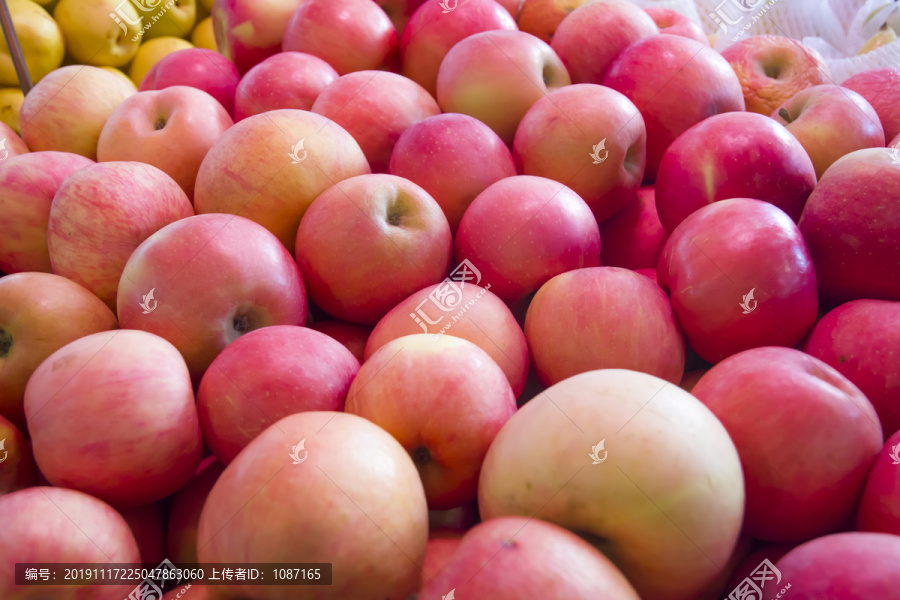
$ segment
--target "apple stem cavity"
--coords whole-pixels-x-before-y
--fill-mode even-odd
[[[167,123],[166,119],[164,117],[160,117],[156,122],[154,126],[155,130],[159,131],[160,130],[164,129]]]
[[[239,335],[247,332],[250,328],[250,322],[249,318],[245,315],[236,315],[233,320],[233,328]]]
[[[431,462],[432,459],[430,451],[425,447],[417,447],[411,454],[413,460],[417,467],[424,466]]]
[[[781,108],[778,113],[780,117],[788,123],[791,123],[793,120],[790,116],[788,112],[785,108]]]
[[[0,358],[6,358],[8,355],[13,342],[12,336],[4,329],[0,329]]]

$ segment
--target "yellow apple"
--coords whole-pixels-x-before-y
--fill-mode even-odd
[[[20,133],[20,124],[19,113],[25,96],[19,88],[5,88],[0,90],[0,121],[7,125],[18,134]]]
[[[129,70],[129,75],[134,84],[138,86],[152,67],[163,58],[172,53],[177,51],[195,47],[191,43],[179,37],[161,37],[146,41],[139,49]]]
[[[130,62],[137,52],[141,38],[142,23],[140,15],[132,2],[117,0],[60,0],[53,14],[62,31],[66,41],[66,50],[77,62],[97,66],[122,66]]]
[[[192,43],[197,47],[218,51],[215,39],[213,25],[211,17],[208,17],[198,23],[193,32],[191,38]]]
[[[142,13],[145,29],[144,38],[147,39],[172,36],[186,39],[190,34],[195,24],[197,11],[196,0],[165,0],[158,3],[155,8]],[[146,1],[147,5],[154,4],[154,1]]]
[[[21,46],[32,82],[36,82],[48,73],[61,65],[64,54],[63,32],[47,11],[31,0],[8,0],[8,5],[19,42]],[[17,86],[19,82],[4,34],[0,33],[0,86]]]

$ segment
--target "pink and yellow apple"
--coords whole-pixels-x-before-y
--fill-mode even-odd
[[[267,58],[281,51],[281,46],[286,27],[292,15],[305,0],[215,0],[211,11],[216,44],[220,52],[236,66],[242,75]]]
[[[675,35],[688,38],[696,41],[706,46],[710,46],[710,40],[700,25],[684,14],[670,8],[666,8],[649,6],[644,9],[658,27],[661,34]]]
[[[153,66],[143,79],[139,88],[141,92],[160,90],[173,86],[187,86],[196,88],[209,94],[223,106],[231,117],[234,113],[234,104],[235,92],[240,80],[240,76],[236,67],[223,55],[211,50],[200,48],[189,48],[174,52],[166,56]]]
[[[8,159],[29,152],[27,145],[11,127],[4,122],[0,122],[0,136],[3,136],[0,140],[0,165]]]
[[[533,35],[550,44],[558,26],[572,11],[590,0],[521,0],[517,16],[517,23],[520,30]]]
[[[261,62],[246,73],[236,88],[234,119],[238,121],[250,116],[278,109],[291,109],[310,110],[321,91],[338,78],[338,74],[327,62],[315,56],[299,52],[281,52]]]

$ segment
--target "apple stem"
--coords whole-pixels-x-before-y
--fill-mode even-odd
[[[791,123],[792,121],[788,112],[785,108],[781,108],[778,113],[780,117],[788,123]]]
[[[0,358],[5,358],[9,353],[13,340],[12,336],[4,330],[0,328]]]

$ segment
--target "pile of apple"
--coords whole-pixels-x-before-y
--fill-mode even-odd
[[[536,600],[899,599],[900,595],[900,69],[866,71],[836,85],[817,52],[788,37],[754,35],[716,53],[702,27],[673,10],[640,8],[625,0],[217,0],[211,10],[218,49],[182,49],[155,62],[140,86],[97,66],[65,65],[43,76],[21,105],[21,133],[0,132],[0,367],[0,599],[122,599],[134,585],[15,585],[14,563],[332,563],[333,585],[198,585],[170,590],[167,599]]]

